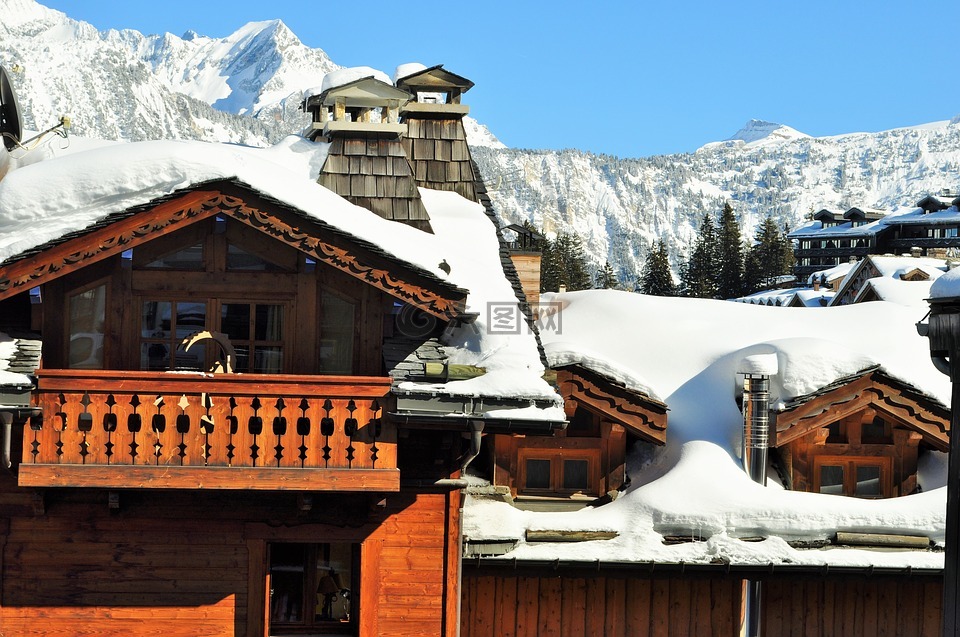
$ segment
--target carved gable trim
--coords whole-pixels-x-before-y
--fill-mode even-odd
[[[434,316],[448,320],[464,312],[467,291],[415,271],[415,267],[393,261],[386,255],[374,254],[375,247],[367,248],[325,227],[322,221],[303,219],[271,209],[262,209],[249,204],[243,197],[226,194],[218,190],[198,190],[160,204],[145,211],[118,215],[81,235],[40,250],[0,268],[0,299],[4,299],[142,244],[190,224],[218,214],[235,219],[316,259],[363,281]]]

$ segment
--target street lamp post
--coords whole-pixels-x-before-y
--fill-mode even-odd
[[[929,299],[930,307],[928,324],[918,323],[918,332],[929,339],[930,355],[932,361],[939,371],[949,376],[952,386],[950,440],[948,465],[945,552],[943,576],[942,619],[942,636],[954,637],[960,633],[960,565],[960,435],[954,435],[960,428],[960,296],[936,297]]]

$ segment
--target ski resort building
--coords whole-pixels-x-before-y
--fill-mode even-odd
[[[507,244],[470,152],[463,124],[470,81],[439,66],[404,65],[393,78],[366,68],[333,72],[303,100],[310,127],[270,148],[169,141],[111,145],[29,163],[12,150],[0,190],[0,426],[4,465],[0,473],[0,633],[12,635],[615,635],[735,635],[745,626],[772,635],[931,635],[939,633],[949,387],[916,330],[917,307],[880,303],[812,311],[599,290],[538,296],[532,243]]]

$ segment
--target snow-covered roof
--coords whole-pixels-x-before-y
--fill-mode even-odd
[[[835,293],[828,288],[817,290],[807,287],[788,288],[760,291],[734,300],[741,303],[759,305],[787,307],[798,301],[806,307],[821,307],[831,300]]]
[[[943,210],[927,213],[921,208],[917,208],[911,211],[885,218],[879,221],[884,225],[919,225],[942,224],[955,224],[960,223],[960,209],[956,206],[952,206]]]
[[[930,292],[934,279],[922,281],[906,281],[894,278],[880,277],[869,280],[859,292],[853,302],[858,303],[871,291],[875,294],[878,300],[891,302],[903,305],[922,307],[928,307],[927,301],[930,297]]]
[[[358,66],[334,70],[327,73],[324,77],[319,92],[322,93],[334,88],[340,87],[365,78],[371,77],[387,84],[392,84],[391,79],[383,72],[371,67],[363,66]]]
[[[790,232],[787,236],[792,239],[832,238],[873,236],[886,228],[882,225],[883,218],[858,226],[854,226],[852,221],[841,222],[824,228],[822,221],[812,221]]]
[[[517,298],[503,272],[495,228],[481,206],[452,193],[421,190],[421,197],[430,215],[433,234],[387,220],[336,195],[315,182],[329,147],[292,135],[271,148],[259,149],[240,146],[181,141],[162,141],[112,145],[58,157],[17,168],[0,181],[0,261],[95,224],[105,217],[197,185],[217,180],[238,180],[264,195],[327,224],[345,234],[374,245],[390,257],[469,291],[465,312],[478,315],[476,321],[451,331],[446,351],[451,362],[483,366],[488,373],[476,379],[417,387],[422,391],[468,396],[522,397],[556,403],[551,413],[538,416],[563,420],[560,399],[542,377],[543,369],[535,336],[526,329],[498,330],[491,323],[490,306],[517,307]]]
[[[857,265],[857,262],[846,262],[824,270],[820,270],[813,273],[808,277],[807,282],[811,286],[815,278],[831,284],[838,279],[842,279],[846,277],[849,272]]]
[[[723,561],[735,564],[807,564],[942,567],[942,554],[922,551],[889,553],[848,549],[803,550],[789,546],[791,540],[826,539],[838,530],[926,535],[941,543],[945,540],[943,466],[931,451],[918,474],[924,493],[879,501],[783,490],[773,479],[764,487],[750,481],[737,460],[743,418],[736,402],[743,382],[737,372],[758,355],[776,358],[778,372],[771,378],[771,403],[774,408],[876,366],[944,405],[949,404],[950,383],[930,362],[928,342],[914,328],[927,310],[882,302],[816,310],[762,307],[720,301],[645,296],[603,289],[545,296],[561,308],[562,319],[540,333],[546,349],[581,347],[601,362],[645,380],[670,408],[668,445],[657,453],[637,446],[627,464],[632,486],[611,503],[570,513],[521,511],[506,503],[470,496],[465,509],[464,532],[469,540],[510,538],[517,546],[502,558],[705,563]],[[614,530],[615,539],[573,543],[527,543],[526,530]],[[705,541],[666,546],[663,535],[703,536]],[[745,536],[764,536],[764,542],[742,542]]]

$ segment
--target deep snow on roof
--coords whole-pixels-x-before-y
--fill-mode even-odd
[[[495,229],[481,206],[452,193],[421,190],[435,235],[383,218],[342,198],[316,182],[329,146],[292,135],[267,149],[189,141],[159,141],[112,145],[49,159],[14,169],[0,183],[0,262],[69,233],[87,228],[107,216],[193,186],[217,180],[239,180],[265,195],[352,236],[375,245],[396,259],[469,291],[466,312],[479,315],[475,322],[452,331],[447,351],[454,362],[483,366],[489,373],[476,379],[424,387],[428,391],[474,396],[485,395],[533,398],[560,402],[555,392],[542,378],[543,369],[534,335],[525,329],[513,333],[492,329],[488,309],[493,304],[517,309],[517,299],[502,269]],[[552,415],[563,414],[558,405]]]
[[[955,205],[941,211],[926,213],[922,208],[917,208],[911,211],[881,220],[884,225],[916,225],[937,224],[960,223],[960,210]]]
[[[472,497],[465,511],[465,534],[471,538],[513,538],[519,545],[505,558],[630,561],[768,563],[941,567],[943,555],[925,552],[884,553],[844,549],[810,551],[790,548],[788,539],[826,539],[838,530],[927,535],[943,542],[945,493],[937,467],[920,475],[933,487],[924,493],[880,501],[788,491],[772,484],[764,488],[748,480],[737,459],[743,418],[736,402],[743,381],[737,372],[756,355],[776,356],[778,373],[771,378],[771,402],[774,406],[876,365],[943,404],[949,404],[950,380],[933,368],[926,339],[918,335],[915,326],[927,309],[881,302],[822,309],[768,307],[709,300],[656,297],[604,290],[545,295],[544,301],[560,304],[562,320],[541,332],[546,351],[583,350],[624,377],[643,378],[669,406],[668,443],[652,460],[636,448],[628,466],[632,486],[611,504],[572,513],[537,513],[518,510],[507,504]],[[612,530],[618,533],[617,539],[572,544],[526,543],[524,533],[527,529]],[[700,535],[708,541],[672,546],[663,545],[663,534]],[[765,536],[764,542],[740,542],[742,536]]]

